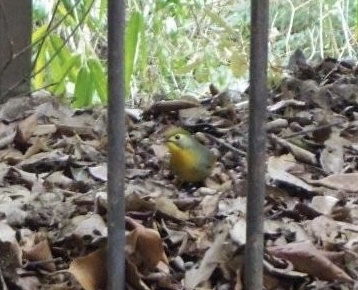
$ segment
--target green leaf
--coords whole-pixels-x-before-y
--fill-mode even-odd
[[[148,43],[146,35],[144,32],[144,22],[143,20],[142,25],[143,27],[139,30],[143,31],[140,36],[140,48],[138,58],[138,66],[137,64],[138,70],[139,70],[141,75],[145,75],[146,72],[148,67]]]
[[[100,99],[103,104],[107,102],[107,76],[103,66],[99,59],[98,59],[90,58],[87,63],[88,65],[90,74],[93,81],[94,90],[96,91]]]
[[[130,88],[130,83],[134,68],[135,59],[138,48],[139,38],[139,34],[144,31],[144,23],[142,14],[138,12],[133,12],[130,16],[127,25],[125,36],[125,86],[126,96],[128,96]]]
[[[94,91],[93,88],[93,84],[90,71],[89,70],[87,66],[82,66],[78,74],[77,80],[75,85],[73,106],[78,107],[85,107],[91,105]]]
[[[243,77],[244,74],[248,72],[249,68],[249,64],[248,57],[244,52],[240,52],[239,50],[234,50],[231,57],[230,62],[230,68],[234,76],[238,78]]]
[[[48,33],[48,24],[44,24],[35,30],[32,34],[32,44],[36,44],[37,43],[42,39],[46,37]]]
[[[229,25],[223,18],[219,16],[219,14],[214,12],[207,8],[204,8],[205,14],[210,17],[213,21],[215,23],[219,26],[225,29],[228,34],[232,36],[238,36],[238,32]]]
[[[33,78],[33,86],[35,90],[42,88],[45,84],[45,79],[46,75],[45,71],[44,71],[37,73]],[[36,62],[34,66],[34,72],[38,71],[43,67],[46,65],[46,55],[44,52],[46,51],[46,47],[43,46],[41,51],[38,56]]]
[[[76,82],[76,78],[71,78],[70,76],[75,73],[74,72],[79,70],[79,68],[81,57],[80,55],[71,55],[66,61],[65,65],[62,67],[61,74],[58,75],[57,84],[51,88],[51,91],[55,94],[61,94],[65,93],[66,89],[66,85],[69,83],[74,83]]]

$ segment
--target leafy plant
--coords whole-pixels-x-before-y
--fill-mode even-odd
[[[97,102],[105,103],[107,99],[107,85],[105,65],[102,59],[101,50],[101,46],[105,45],[106,37],[104,32],[106,28],[106,1],[103,0],[99,1],[91,0],[79,1],[63,0],[55,2],[52,6],[47,2],[37,3],[38,9],[34,9],[34,14],[36,26],[33,33],[32,41],[35,53],[33,61],[33,77],[32,82],[34,89],[39,89],[45,87],[54,94],[62,96],[71,97],[74,106],[87,106]],[[51,12],[49,14],[41,13],[40,12],[47,9]],[[42,7],[40,4],[47,5]]]
[[[134,101],[158,94],[164,94],[168,97],[175,98],[184,94],[201,95],[207,92],[209,84],[213,83],[220,88],[231,86],[237,87],[240,82],[248,79],[250,36],[250,0],[128,0],[127,5],[127,26],[125,36],[125,79],[126,95]],[[97,102],[106,103],[107,98],[106,59],[106,19],[107,0],[65,0],[54,2],[42,0],[32,0],[44,4],[34,11],[35,27],[33,35],[33,43],[35,48],[33,82],[34,89],[45,87],[54,94],[71,98],[74,106],[87,106]],[[358,1],[348,0],[272,0],[270,4],[270,31],[269,48],[270,76],[274,78],[280,75],[289,57],[296,48],[301,48],[310,59],[327,57],[325,56],[356,58],[358,30]]]

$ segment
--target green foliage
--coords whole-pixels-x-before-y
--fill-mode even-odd
[[[139,92],[143,93],[164,92],[173,97],[187,93],[202,94],[207,91],[209,83],[214,83],[221,88],[237,84],[240,80],[248,78],[249,58],[250,16],[250,1],[246,0],[237,1],[231,0],[212,1],[194,0],[166,0],[156,1],[130,0],[129,5],[129,11],[142,11],[145,27],[144,31],[146,43],[151,46],[149,50],[143,50],[145,55],[141,55],[140,43],[137,57],[142,60],[146,59],[147,67],[146,71],[135,65],[132,77],[132,94]],[[270,2],[270,53],[269,57],[270,65],[275,70],[270,70],[270,77],[275,78],[277,74],[282,74],[283,67],[287,62],[289,57],[296,48],[301,48],[309,58],[322,58],[326,56],[356,58],[356,52],[357,44],[355,35],[358,31],[357,0],[328,0],[322,1],[277,0]]]
[[[57,2],[45,1],[35,1],[34,14],[35,26],[32,37],[34,49],[32,84],[35,90],[45,88],[58,96],[70,97],[74,106],[82,107],[98,102],[107,103],[107,80],[105,66],[102,60],[101,48],[106,46],[106,0],[87,0],[83,1],[59,0]],[[46,15],[43,11],[50,11]]]
[[[144,36],[144,26],[143,17],[141,13],[135,11],[129,15],[130,17],[127,23],[126,29],[125,40],[125,86],[127,94],[129,93],[130,89],[130,83],[131,79],[134,69],[135,59],[137,54],[138,46],[139,48],[140,36]],[[144,38],[142,38],[141,46],[143,51],[145,48]],[[142,59],[146,59],[142,52],[141,57]]]
[[[128,0],[127,25],[125,36],[125,84],[127,96],[150,95],[162,93],[174,98],[184,94],[202,95],[208,91],[209,84],[213,83],[220,88],[236,85],[241,81],[248,79],[250,27],[250,0]],[[106,0],[64,0],[54,3],[44,0],[33,0],[44,4],[35,6],[34,15],[36,25],[33,35],[33,43],[35,48],[33,85],[35,89],[45,87],[55,94],[72,98],[74,106],[86,106],[97,102],[106,103],[107,97],[106,62]],[[269,45],[270,77],[274,80],[281,75],[289,57],[296,48],[300,48],[311,59],[329,56],[341,58],[356,58],[358,30],[358,0],[271,0],[270,5],[270,39]]]

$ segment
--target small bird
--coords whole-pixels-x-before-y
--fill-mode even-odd
[[[175,127],[167,130],[164,134],[166,138],[166,144],[170,153],[170,169],[178,178],[181,182],[202,182],[210,174],[216,159],[215,155],[206,147],[198,141],[187,131],[179,127]]]

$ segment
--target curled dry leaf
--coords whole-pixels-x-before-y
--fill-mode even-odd
[[[334,189],[347,191],[350,192],[354,193],[358,192],[358,175],[357,171],[352,173],[339,173],[333,174],[321,179],[317,180],[307,180],[310,184],[323,186]]]
[[[224,263],[225,261],[223,254],[226,246],[225,242],[227,238],[228,234],[228,229],[225,224],[219,233],[215,236],[215,240],[210,248],[206,252],[204,256],[200,262],[199,266],[195,266],[193,267],[185,273],[185,278],[184,285],[187,290],[197,289],[196,287],[201,283],[207,281],[210,277],[215,269],[217,268],[220,263]]]
[[[38,116],[35,114],[33,114],[31,115],[25,119],[19,122],[18,126],[18,130],[16,138],[18,142],[22,143],[26,143],[32,135],[36,127],[38,120]]]
[[[339,142],[339,138],[332,138],[328,139],[325,143],[325,147],[321,153],[320,158],[320,163],[324,171],[329,174],[332,173],[338,173],[342,172],[344,165],[343,143]]]
[[[134,192],[128,194],[125,199],[126,201],[126,210],[129,211],[135,211],[139,212],[152,211],[156,208],[155,202],[151,199],[147,199],[141,198],[141,197],[138,193]]]
[[[221,196],[220,194],[216,194],[216,195],[205,195],[199,206],[200,212],[201,210],[201,215],[205,217],[210,218],[214,217],[217,212],[218,208],[218,206]]]
[[[291,152],[294,157],[299,161],[301,161],[310,164],[315,165],[317,164],[317,160],[315,154],[296,145],[274,135],[269,135],[270,139],[272,140],[283,147],[287,150]]]
[[[358,225],[346,222],[337,221],[325,216],[321,216],[316,218],[307,224],[307,231],[310,231],[311,236],[315,238],[316,240],[320,240],[322,244],[325,248],[334,248],[341,247],[343,244],[346,249],[355,249],[358,239]]]
[[[43,240],[39,242],[30,248],[28,249],[24,249],[24,258],[30,261],[34,262],[46,262],[42,264],[41,265],[44,269],[52,272],[56,270],[56,267],[54,262],[49,262],[54,259],[53,258],[49,244],[47,239],[43,239]]]
[[[127,260],[126,261],[126,285],[133,288],[133,289],[140,290],[150,290],[150,288],[142,281],[140,273],[139,273],[137,268],[134,264]]]
[[[91,176],[98,180],[103,181],[107,181],[107,163],[104,163],[94,166],[88,168],[88,170]]]
[[[328,258],[309,241],[300,242],[287,244],[282,246],[277,246],[268,248],[268,252],[273,255],[277,257],[289,260],[294,266],[295,270],[305,273],[323,280],[329,281],[333,281],[337,280],[343,282],[353,282],[353,279],[342,269],[329,260]]]
[[[180,245],[178,252],[178,255],[182,254],[184,252],[184,248],[185,250],[189,238],[189,234],[185,231],[179,231],[170,229],[165,223],[163,219],[161,223],[163,229],[166,233],[166,239],[167,239],[172,243],[170,244],[176,245],[176,244]]]
[[[131,219],[128,219],[133,227],[135,228],[127,234],[126,251],[128,259],[141,271],[146,271],[154,269],[158,265],[159,261],[163,261],[164,263],[168,264],[168,260],[164,251],[163,242],[159,234],[156,230],[145,227]]]
[[[309,193],[313,192],[313,188],[308,184],[302,180],[292,174],[288,172],[284,169],[286,165],[281,160],[289,157],[289,155],[283,155],[280,157],[272,157],[274,156],[269,157],[268,162],[268,167],[267,169],[269,178],[275,183],[276,182],[286,184],[291,186],[295,188],[302,189],[307,192]]]
[[[106,249],[100,248],[86,256],[77,258],[72,261],[68,270],[77,280],[85,290],[91,290],[106,289],[107,270],[106,269]]]
[[[314,196],[311,203],[311,207],[312,207],[319,212],[325,215],[328,215],[332,213],[332,210],[339,200],[336,198],[332,196]]]
[[[292,99],[286,99],[288,100],[283,100],[276,103],[272,105],[268,106],[268,111],[271,112],[275,112],[284,108],[293,106],[294,107],[303,107],[307,104],[305,102]]]
[[[187,213],[179,210],[177,206],[175,205],[173,201],[162,195],[160,196],[159,196],[155,199],[156,209],[167,216],[170,217],[174,218],[174,219],[183,221],[188,219],[189,217]]]
[[[23,170],[31,172],[40,173],[45,172],[56,169],[61,169],[65,167],[68,163],[69,159],[69,155],[65,154],[60,150],[53,150],[55,151],[37,153],[33,155],[29,158],[21,162],[19,165]]]

